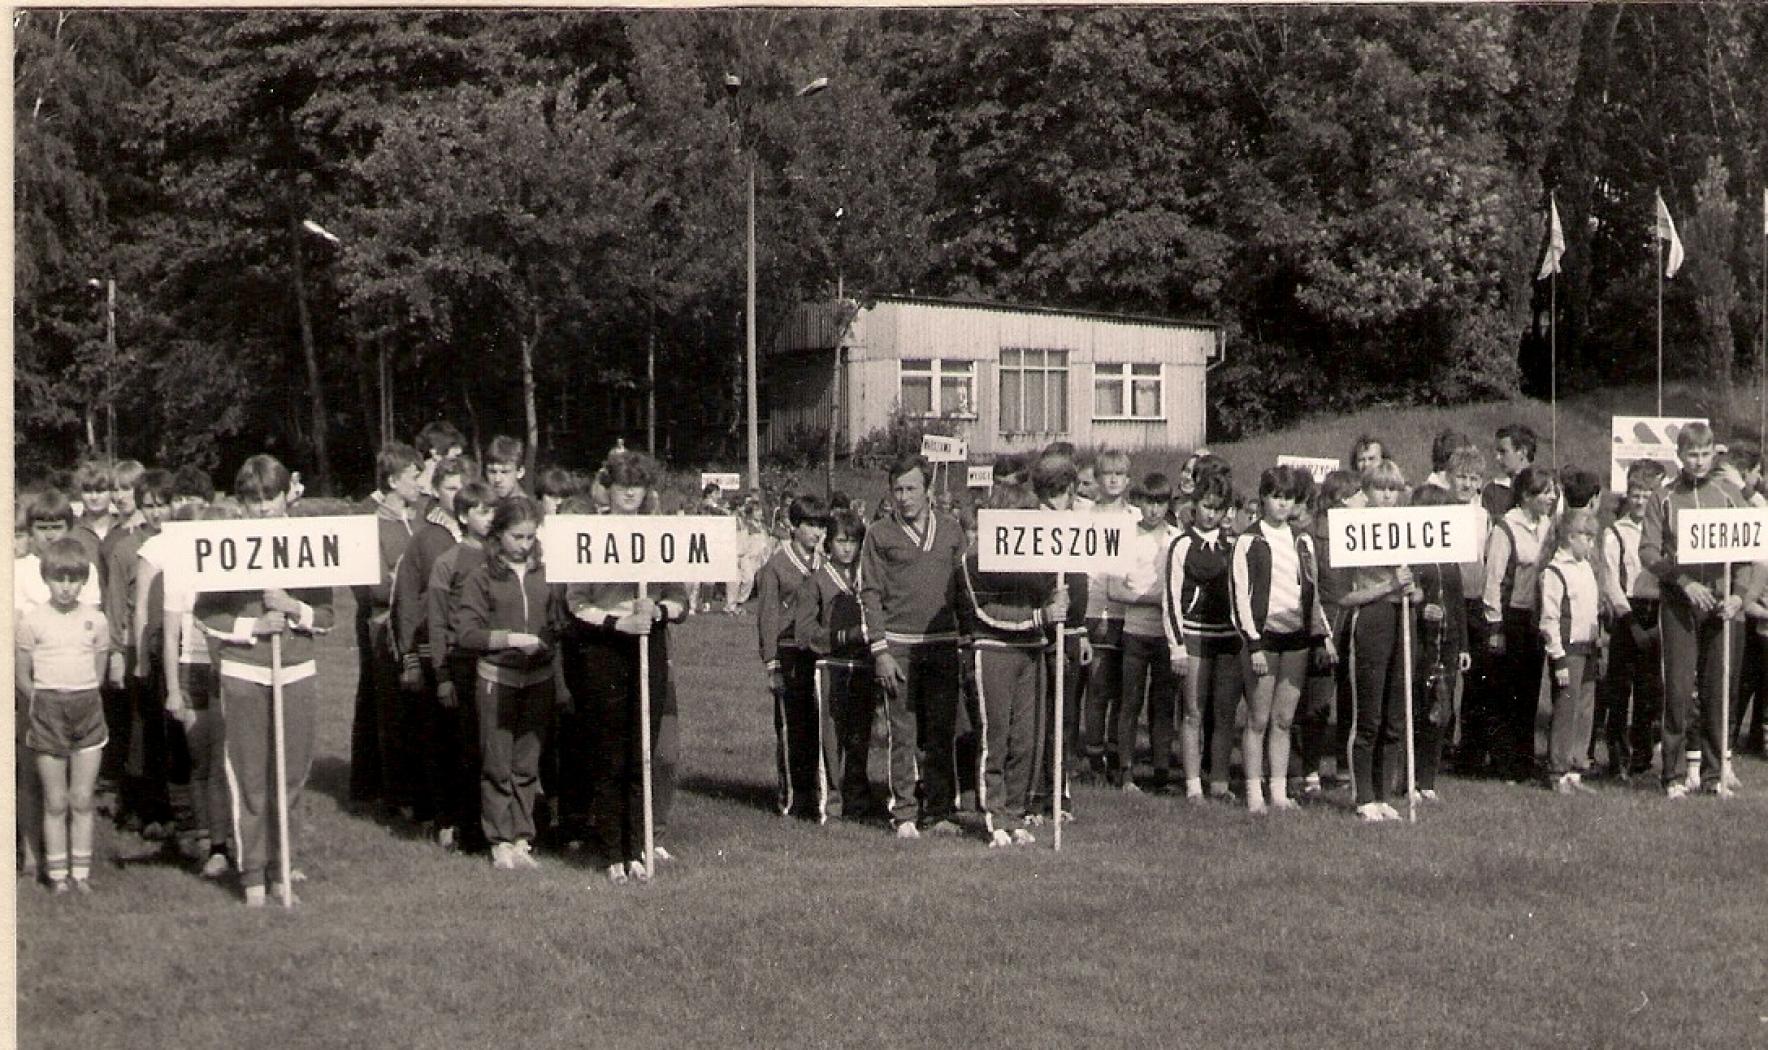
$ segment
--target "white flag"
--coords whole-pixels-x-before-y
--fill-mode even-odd
[[[1683,263],[1685,256],[1684,249],[1661,193],[1656,193],[1656,223],[1655,234],[1657,239],[1668,241],[1669,246],[1665,272],[1665,278],[1673,278]]]
[[[1550,221],[1549,240],[1537,279],[1542,280],[1561,272],[1561,260],[1565,250],[1565,241],[1555,198],[1550,193]]]

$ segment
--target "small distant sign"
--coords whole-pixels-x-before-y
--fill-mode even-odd
[[[700,488],[702,492],[709,485],[716,485],[721,491],[728,492],[740,490],[742,486],[741,474],[736,472],[700,472]]]
[[[1633,463],[1645,459],[1654,460],[1665,465],[1667,477],[1674,478],[1681,467],[1676,450],[1677,437],[1682,428],[1692,423],[1708,423],[1704,417],[1668,417],[1614,416],[1611,420],[1611,489],[1625,493],[1627,471]]]
[[[972,488],[992,489],[994,483],[993,472],[993,467],[989,465],[972,465],[967,468],[967,487]]]
[[[286,518],[169,522],[163,527],[163,565],[167,572],[186,575],[199,593],[282,588],[305,588],[375,584],[381,580],[378,527],[372,514]]]
[[[964,462],[967,458],[967,443],[961,438],[930,434],[922,436],[921,453],[930,463],[947,463]]]
[[[683,583],[727,581],[737,577],[737,523],[733,517],[721,515],[550,515],[540,526],[539,533],[548,583]]]
[[[983,510],[978,512],[978,566],[984,572],[1100,572],[1118,574],[1129,572],[1133,559],[1129,548],[1138,526],[1136,519],[1120,515],[1101,515],[1083,511],[1058,512],[1038,510]]]
[[[1768,508],[1684,509],[1675,511],[1678,565],[1768,561]]]
[[[1307,470],[1316,483],[1323,482],[1328,474],[1341,468],[1340,461],[1334,458],[1312,457],[1289,455],[1280,455],[1276,461],[1278,466],[1298,467]]]
[[[1335,568],[1372,567],[1440,563],[1465,563],[1480,560],[1486,513],[1477,505],[1427,507],[1332,509],[1328,516],[1330,564]]]

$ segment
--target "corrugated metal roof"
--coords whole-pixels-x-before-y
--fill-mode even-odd
[[[1024,313],[1074,317],[1091,320],[1174,328],[1190,328],[1221,329],[1219,322],[1166,318],[1149,315],[1127,314],[1062,307],[1006,303],[988,300],[948,298],[892,294],[874,296],[872,301]]]

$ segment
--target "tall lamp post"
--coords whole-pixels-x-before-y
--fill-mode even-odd
[[[756,150],[745,134],[739,134],[739,146],[745,153],[747,175],[745,342],[745,371],[747,470],[750,489],[760,490],[759,430],[758,425],[758,379],[756,325],[756,249],[755,226],[756,198]],[[796,90],[795,97],[802,98],[820,93],[829,87],[828,77],[818,77]],[[724,84],[728,94],[734,99],[744,86],[742,78],[734,74],[726,74]]]

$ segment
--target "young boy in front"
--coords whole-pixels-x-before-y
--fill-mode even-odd
[[[863,519],[850,510],[840,509],[832,513],[825,543],[827,556],[819,570],[805,579],[795,605],[795,637],[815,658],[814,682],[819,721],[819,759],[823,793],[818,800],[819,823],[831,817],[858,820],[870,814],[873,805],[867,767],[871,730],[878,699],[876,680],[866,643],[858,597],[858,559],[867,529]]]
[[[297,809],[309,770],[316,736],[318,707],[317,638],[334,626],[333,599],[330,588],[272,589],[257,591],[200,593],[195,603],[195,617],[211,639],[211,655],[219,670],[219,697],[226,725],[226,763],[234,790],[234,815],[241,876],[248,908],[265,906],[267,874],[275,868],[271,835],[276,817],[272,725],[272,638],[281,636],[281,682],[284,712],[284,784],[290,813]],[[236,474],[233,489],[248,518],[279,518],[287,515],[290,473],[275,457],[261,454],[249,458]],[[298,822],[288,822],[291,851]]]
[[[51,887],[55,893],[90,892],[95,788],[101,753],[108,739],[99,687],[109,653],[110,633],[102,611],[79,600],[83,588],[93,574],[84,546],[76,539],[62,538],[48,544],[40,558],[40,575],[49,592],[49,601],[19,612],[16,627],[16,689],[26,711],[24,744],[33,754],[36,771],[41,780],[44,853]]]
[[[379,545],[380,577],[374,585],[358,589],[358,600],[367,599],[370,650],[361,657],[369,664],[371,691],[367,713],[358,708],[353,729],[372,739],[379,776],[378,794],[383,804],[410,821],[416,817],[414,806],[418,793],[418,761],[407,706],[401,703],[400,676],[403,662],[395,638],[392,610],[395,571],[415,531],[421,461],[414,447],[394,442],[381,446],[376,459],[378,501],[375,513]]]
[[[1082,743],[1093,776],[1107,776],[1117,761],[1116,727],[1122,671],[1122,609],[1108,598],[1109,576],[1100,572],[1088,576],[1085,637],[1089,640],[1093,658],[1086,683],[1081,725]],[[1094,461],[1099,494],[1091,509],[1093,513],[1135,516],[1139,512],[1125,500],[1129,485],[1130,457],[1123,451],[1109,448],[1100,451]],[[1134,740],[1128,745],[1133,757]]]
[[[464,583],[484,562],[497,502],[484,482],[468,481],[453,496],[451,502],[461,530],[460,542],[436,555],[424,591],[429,674],[435,683],[437,737],[430,744],[432,772],[441,782],[437,803],[437,842],[444,850],[475,850],[482,840],[478,786],[480,768],[479,721],[475,699],[476,655],[461,649],[453,625]]]
[[[1595,731],[1606,743],[1608,772],[1623,780],[1647,773],[1664,698],[1659,627],[1660,591],[1657,577],[1643,568],[1640,555],[1644,521],[1649,506],[1662,488],[1664,468],[1654,460],[1638,460],[1628,468],[1626,497],[1614,522],[1602,532],[1599,576],[1611,634],[1606,669],[1596,688]]]
[[[814,695],[814,656],[795,635],[795,605],[805,581],[821,569],[821,550],[829,519],[823,500],[813,495],[799,495],[789,504],[790,537],[761,568],[758,579],[759,592],[758,631],[761,658],[767,671],[774,704],[779,811],[783,815],[797,814],[820,821],[817,735],[819,725]]]
[[[1678,432],[1677,446],[1681,469],[1675,481],[1648,503],[1640,540],[1640,558],[1644,569],[1657,577],[1661,591],[1659,617],[1666,693],[1662,731],[1663,782],[1668,799],[1687,797],[1685,740],[1696,694],[1699,698],[1701,788],[1727,798],[1735,792],[1722,781],[1723,756],[1719,746],[1722,689],[1733,689],[1740,664],[1742,629],[1732,631],[1732,681],[1721,686],[1719,679],[1723,659],[1725,623],[1741,620],[1741,610],[1758,598],[1768,577],[1759,566],[1733,564],[1729,592],[1723,591],[1723,564],[1683,565],[1677,561],[1677,516],[1683,510],[1745,507],[1744,495],[1714,476],[1715,447],[1712,429],[1704,423],[1691,423]]]

